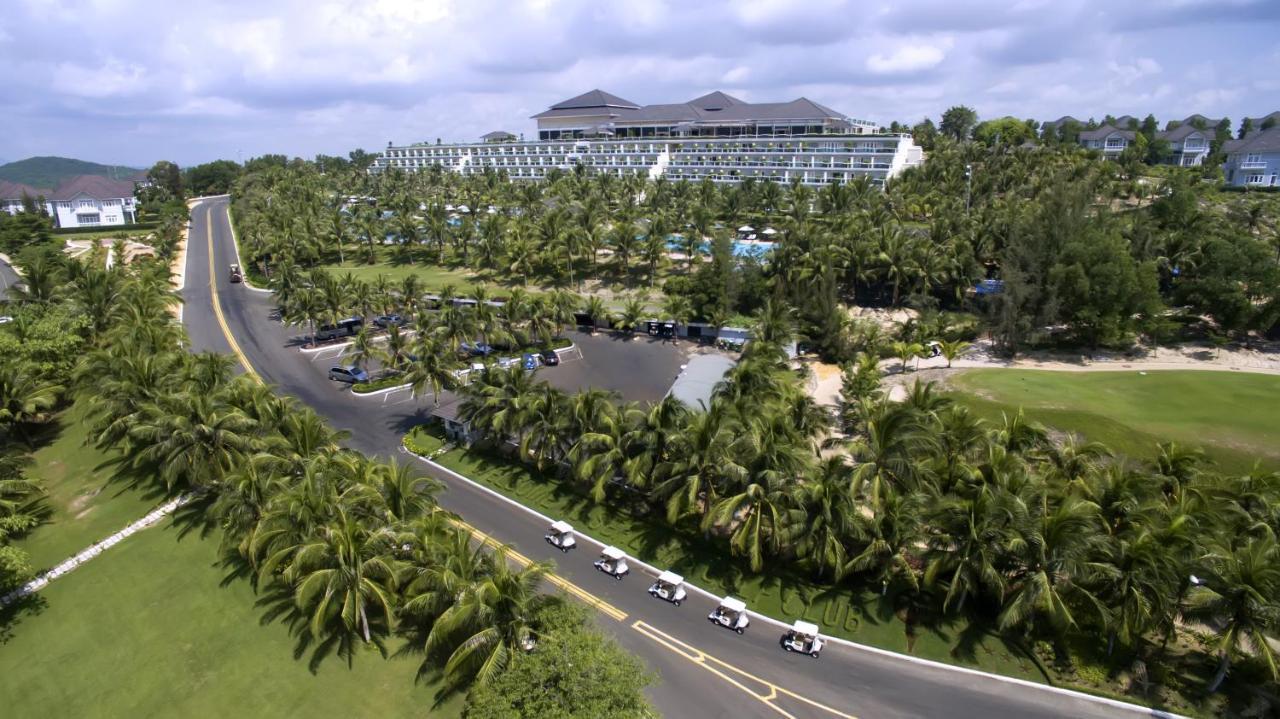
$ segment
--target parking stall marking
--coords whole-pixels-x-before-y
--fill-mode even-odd
[[[848,719],[858,719],[854,716],[798,694],[754,675],[657,629],[643,621],[635,621],[631,627],[679,656],[711,672],[750,695],[787,719],[796,719],[796,717],[775,703],[781,697],[800,702],[820,711],[824,715]],[[751,682],[759,685],[768,691],[757,691],[743,682]]]

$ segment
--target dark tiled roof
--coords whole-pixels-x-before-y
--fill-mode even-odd
[[[1201,130],[1188,123],[1183,123],[1173,129],[1155,133],[1157,138],[1163,139],[1173,142],[1178,142],[1183,140],[1193,134],[1199,134],[1207,140],[1211,138],[1212,130]]]
[[[609,98],[615,97],[597,90],[553,106],[548,110],[533,116],[536,120],[563,117],[603,116],[619,122],[741,122],[754,121],[847,119],[844,115],[832,109],[803,97],[788,102],[766,103],[748,103],[718,91],[707,94],[688,102],[626,107],[617,103],[603,103],[589,104],[583,99],[597,94]]]
[[[552,110],[608,107],[637,109],[639,105],[602,90],[595,89],[552,105]]]
[[[0,180],[0,200],[18,200],[23,199],[24,195],[32,198],[47,197],[51,194],[49,190],[36,188],[23,184]]]
[[[1238,140],[1232,140],[1224,143],[1223,151],[1228,154],[1245,152],[1256,153],[1263,153],[1280,152],[1280,124],[1265,131],[1255,131]]]
[[[106,177],[94,175],[81,175],[69,179],[59,184],[48,199],[54,201],[68,201],[81,194],[97,199],[133,198],[135,186],[133,180],[114,180]]]
[[[1280,111],[1275,111],[1261,117],[1251,118],[1253,127],[1258,128],[1265,121],[1270,118],[1275,118],[1280,123]]]
[[[1117,134],[1126,139],[1132,141],[1135,137],[1136,132],[1129,130],[1123,130],[1110,125],[1104,125],[1094,130],[1086,130],[1079,133],[1078,139],[1082,141],[1093,140],[1101,140],[1113,134]]]
[[[487,133],[481,136],[481,139],[486,140],[513,139],[517,136],[509,132],[497,130]]]

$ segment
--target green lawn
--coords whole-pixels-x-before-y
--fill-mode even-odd
[[[116,470],[109,462],[110,457],[85,444],[85,403],[78,402],[58,417],[56,426],[49,428],[56,438],[35,452],[29,474],[42,482],[47,491],[46,501],[51,513],[48,521],[16,544],[30,554],[33,566],[40,570],[50,567],[125,526],[162,502],[163,498],[131,488],[128,482],[113,479]]]
[[[711,592],[741,596],[752,609],[785,620],[804,618],[818,623],[826,633],[892,650],[941,661],[962,664],[1035,681],[1046,680],[1034,661],[994,637],[978,632],[971,650],[952,653],[969,628],[960,622],[934,628],[916,627],[913,635],[879,594],[817,587],[804,578],[788,574],[751,575],[740,562],[727,561],[724,546],[702,543],[696,538],[674,534],[664,522],[646,522],[621,512],[614,512],[518,464],[484,452],[455,448],[434,460],[551,517],[563,517],[592,537],[625,549],[630,554],[660,568],[669,568]],[[421,454],[439,448],[439,438],[419,427],[406,441]]]
[[[154,228],[149,229],[105,229],[100,231],[86,232],[60,232],[56,230],[52,233],[55,237],[65,240],[87,240],[114,239],[121,236],[131,239],[141,239],[155,232]]]
[[[44,589],[32,604],[0,613],[0,717],[228,716],[261,717],[305,716],[458,717],[463,699],[457,696],[434,711],[436,687],[414,683],[417,661],[412,657],[385,659],[372,650],[357,656],[351,669],[337,655],[324,658],[312,669],[310,652],[295,658],[295,642],[284,623],[269,620],[247,579],[232,576],[219,561],[216,536],[185,533],[167,521],[130,538]],[[52,564],[142,516],[156,503],[121,483],[110,483],[104,454],[83,445],[85,430],[78,405],[63,415],[62,435],[38,452],[33,472],[49,483],[54,522],[40,528],[21,545],[33,553],[37,567]],[[402,642],[392,639],[388,648],[394,654]]]
[[[1202,448],[1224,471],[1247,471],[1258,458],[1268,467],[1280,467],[1280,376],[1206,371],[1096,372],[1055,372],[1035,370],[977,369],[958,373],[949,380],[953,396],[985,417],[998,421],[1002,412],[1012,412],[1021,406],[1028,418],[1057,429],[1078,433],[1133,458],[1151,458],[1158,442],[1171,440]]]
[[[244,578],[226,579],[229,572],[217,563],[217,540],[186,534],[167,522],[134,536],[46,588],[40,595],[46,605],[37,612],[19,617],[10,628],[12,636],[0,646],[0,696],[4,696],[5,717],[236,716],[247,717],[336,716],[421,717],[435,703],[435,688],[413,682],[417,664],[413,658],[383,660],[374,650],[357,656],[351,669],[337,655],[324,658],[313,673],[309,667],[311,655],[294,658],[295,643],[284,624],[265,621],[266,608],[255,606],[257,598]],[[429,716],[458,717],[462,699],[456,697]]]
[[[433,265],[413,264],[398,265],[389,263],[367,264],[348,262],[346,264],[325,266],[321,268],[337,276],[343,276],[349,273],[356,278],[371,282],[384,273],[393,282],[398,283],[410,275],[417,275],[422,286],[428,292],[438,290],[448,284],[453,284],[460,291],[478,284],[480,279],[474,274],[466,270],[456,270]]]

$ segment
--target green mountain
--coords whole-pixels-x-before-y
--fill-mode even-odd
[[[49,157],[33,157],[0,165],[0,179],[23,184],[42,189],[52,189],[65,179],[80,175],[96,175],[120,178],[136,173],[139,169],[120,166],[112,166],[68,158],[47,156]]]

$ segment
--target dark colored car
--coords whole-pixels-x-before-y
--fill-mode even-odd
[[[375,318],[373,322],[378,328],[386,329],[390,326],[403,326],[406,322],[405,318],[398,314],[393,313],[388,315],[382,315]]]
[[[547,366],[556,366],[561,362],[558,353],[554,350],[548,349],[541,352],[542,361]]]
[[[487,356],[491,354],[495,351],[493,347],[485,343],[478,343],[473,345],[464,341],[460,346],[461,350],[472,356]]]
[[[366,371],[358,367],[352,366],[337,366],[329,368],[328,377],[330,380],[348,383],[352,384],[361,383],[369,381],[369,377]]]

